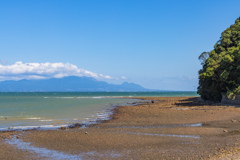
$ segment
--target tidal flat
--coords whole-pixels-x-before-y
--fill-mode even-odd
[[[201,101],[199,97],[138,97],[139,99],[148,100],[147,103],[131,106],[119,106],[114,109],[110,120],[105,120],[100,123],[91,125],[87,127],[76,127],[52,130],[35,130],[0,132],[0,159],[220,159],[231,158],[236,159],[240,158],[239,151],[240,153],[240,108],[236,106],[226,105]]]

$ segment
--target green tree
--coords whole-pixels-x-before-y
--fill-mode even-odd
[[[235,24],[232,25],[223,32],[222,33],[220,39],[214,46],[213,50],[209,52],[204,52],[199,56],[199,60],[200,60],[203,67],[199,72],[199,83],[198,92],[204,100],[220,101],[222,97],[221,94],[226,94],[230,98],[234,98],[234,96],[240,94],[240,17],[236,19]]]
[[[205,52],[201,53],[201,54],[198,58],[201,62],[202,65],[204,65],[206,61],[209,56],[209,52]]]

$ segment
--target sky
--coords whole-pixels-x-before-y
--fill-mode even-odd
[[[239,8],[240,4],[240,0],[202,0],[200,1],[194,0],[84,0],[12,0],[8,1],[4,0],[0,0],[0,81],[9,80],[32,79],[59,78],[66,76],[86,76],[95,78],[109,83],[120,84],[126,81],[137,84],[150,89],[185,91],[196,91],[198,86],[198,72],[201,67],[198,57],[202,52],[212,50],[214,45],[219,39],[222,32],[232,24],[240,16],[240,12]]]

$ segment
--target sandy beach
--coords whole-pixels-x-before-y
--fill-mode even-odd
[[[147,103],[134,106],[121,106],[115,108],[111,119],[85,128],[77,127],[54,130],[35,130],[4,132],[0,132],[0,159],[220,159],[240,159],[240,108],[236,106],[216,104],[202,101],[197,97],[140,97],[140,99],[151,100]]]

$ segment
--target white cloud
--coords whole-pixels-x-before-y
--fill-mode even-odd
[[[93,77],[97,79],[118,79],[107,75],[99,74],[92,72],[79,68],[75,65],[68,63],[48,63],[50,62],[44,63],[23,63],[20,61],[10,65],[6,65],[0,64],[0,80],[10,80],[31,79],[39,79],[56,78],[60,78],[70,76],[82,76]]]

